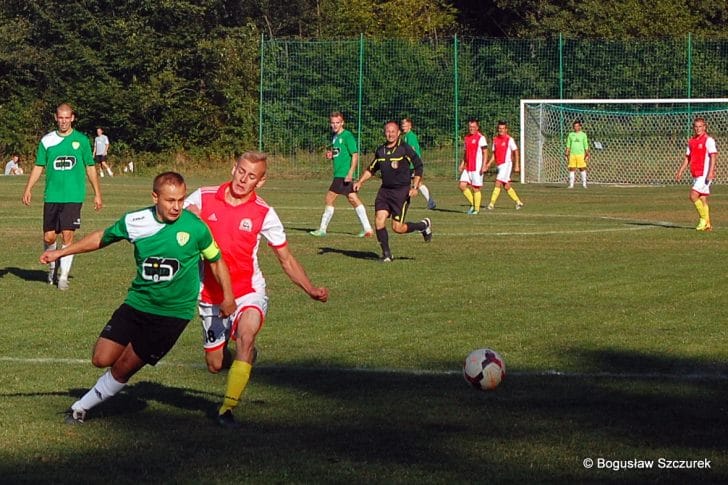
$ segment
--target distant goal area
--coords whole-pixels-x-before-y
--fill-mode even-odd
[[[590,100],[526,99],[520,101],[520,144],[522,164],[521,182],[530,183],[565,184],[568,178],[567,160],[565,155],[566,139],[575,121],[581,122],[583,131],[588,135],[590,158],[587,168],[589,183],[651,185],[675,184],[674,175],[684,158],[688,139],[693,133],[692,126],[694,118],[700,116],[706,120],[709,135],[715,137],[719,153],[728,147],[728,98],[711,99],[596,99]],[[721,183],[728,175],[728,167],[721,166],[720,159],[717,164],[716,183]],[[688,170],[681,182],[688,182],[691,178]]]

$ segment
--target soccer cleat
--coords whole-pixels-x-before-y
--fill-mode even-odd
[[[369,231],[362,230],[358,235],[359,238],[369,238],[373,237],[373,233],[374,234],[372,230],[367,230]]]
[[[391,253],[392,252],[387,251],[385,252],[384,252],[382,257],[381,260],[382,262],[387,263],[392,262],[394,258],[393,257]]]
[[[218,414],[216,420],[219,426],[229,429],[237,429],[241,428],[241,424],[236,421],[233,415],[231,410],[227,410],[222,414]]]
[[[58,283],[58,289],[64,291],[68,290],[69,288],[68,278],[59,278]]]
[[[435,199],[429,199],[427,205],[427,209],[429,210],[433,210],[436,208],[436,204],[434,200]]]
[[[473,207],[470,207],[465,213],[468,215],[472,215],[474,212],[475,211]]]
[[[487,207],[487,210],[491,211],[494,210],[494,206],[493,204],[489,204]]]
[[[517,210],[521,210],[523,208],[524,204],[521,202],[517,202],[519,203],[516,203],[515,209]]]
[[[430,218],[426,218],[421,221],[422,223],[423,221],[426,225],[425,230],[421,231],[425,242],[429,243],[432,239],[432,224]]]
[[[322,237],[326,236],[326,231],[323,231],[319,229],[316,230],[308,232],[310,233],[308,234],[318,237]]]
[[[699,223],[696,227],[696,230],[699,231],[704,232],[708,232],[712,231],[712,226],[709,221],[705,220],[706,219],[701,219]]]
[[[472,211],[468,212],[468,215],[478,215],[479,213],[479,211],[477,210],[470,210]]]
[[[69,408],[65,413],[65,417],[64,419],[65,423],[73,425],[78,424],[83,424],[85,420],[86,414],[86,410],[74,410],[73,408]]]
[[[573,183],[572,185],[570,185],[569,184],[568,189],[573,189],[574,187]]]

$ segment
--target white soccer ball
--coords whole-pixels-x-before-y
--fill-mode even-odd
[[[467,382],[477,389],[484,390],[493,390],[500,384],[506,373],[505,363],[501,356],[494,350],[487,348],[483,348],[475,350],[469,354],[465,360],[463,370],[463,376]]]

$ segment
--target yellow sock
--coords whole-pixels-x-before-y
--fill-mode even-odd
[[[221,414],[236,407],[238,404],[250,377],[252,365],[246,362],[238,360],[234,360],[228,372],[226,390],[224,400],[219,412]]]
[[[501,191],[500,187],[495,187],[492,192],[490,201],[490,205],[494,207],[495,203],[499,196]]]
[[[473,207],[475,211],[479,211],[480,209],[482,196],[481,191],[475,191],[473,197]]]
[[[701,220],[708,220],[708,215],[707,206],[703,203],[701,199],[697,199],[694,203],[695,206]]]
[[[703,203],[704,210],[705,214],[705,219],[710,225],[710,221],[709,206],[707,203]]]
[[[466,188],[463,192],[463,194],[470,204],[471,204],[472,207],[474,202],[473,194],[470,188]]]
[[[507,190],[507,194],[509,195],[511,199],[517,203],[519,203],[521,202],[514,188],[512,187]]]

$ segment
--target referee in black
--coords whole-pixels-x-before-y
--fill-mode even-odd
[[[422,234],[425,242],[430,242],[432,238],[431,220],[427,217],[419,222],[404,222],[410,202],[410,197],[416,197],[423,173],[423,164],[420,158],[412,148],[401,140],[399,123],[389,120],[384,126],[385,143],[377,148],[374,159],[359,179],[352,187],[356,191],[378,171],[381,171],[382,184],[375,199],[375,223],[376,235],[382,249],[382,262],[391,262],[393,258],[389,245],[386,221],[391,215],[392,221],[392,229],[399,234],[409,233],[417,231]],[[410,163],[414,171],[414,178],[411,174]]]

